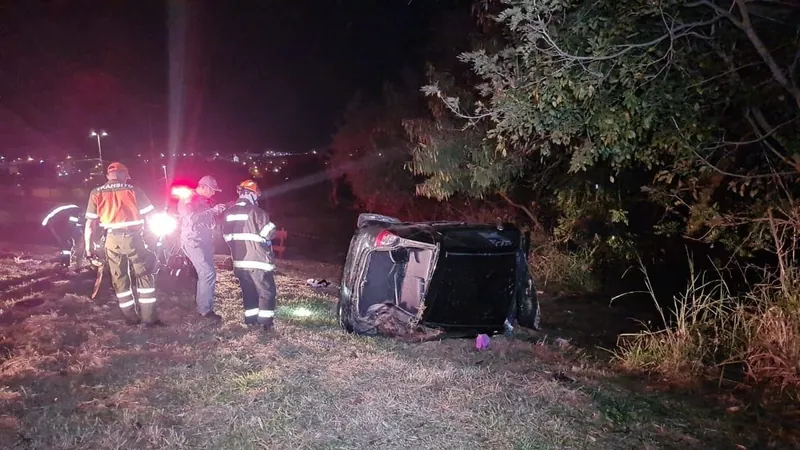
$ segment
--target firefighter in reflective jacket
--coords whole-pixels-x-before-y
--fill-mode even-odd
[[[267,213],[259,207],[257,201],[261,191],[254,181],[249,180],[240,184],[238,188],[239,197],[236,203],[226,211],[223,229],[224,239],[230,247],[233,261],[233,269],[242,290],[244,309],[244,322],[249,325],[261,324],[267,332],[272,331],[276,305],[276,288],[273,272],[275,268],[271,240],[275,231],[275,225],[271,222]]]
[[[148,326],[162,325],[157,316],[155,285],[156,255],[146,248],[142,234],[146,216],[155,209],[146,195],[139,189],[129,184],[128,168],[116,162],[109,165],[107,172],[107,183],[91,191],[85,216],[87,220],[84,237],[87,256],[91,257],[92,241],[97,221],[106,233],[105,249],[106,263],[110,270],[112,283],[120,308],[127,323],[134,325],[142,321]],[[136,275],[136,293],[131,285],[130,268]]]

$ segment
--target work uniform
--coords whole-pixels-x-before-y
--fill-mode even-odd
[[[245,198],[241,198],[226,212],[223,228],[224,238],[231,250],[234,274],[239,281],[243,296],[245,323],[250,324],[260,323],[271,327],[275,313],[277,292],[273,272],[275,268],[271,240],[275,232],[275,226],[270,220],[266,212]]]
[[[146,248],[142,234],[145,216],[154,211],[154,207],[146,195],[139,189],[125,182],[110,181],[91,191],[88,206],[85,215],[87,219],[97,220],[106,233],[105,249],[106,255],[106,262],[110,270],[113,286],[121,309],[126,319],[132,322],[138,321],[139,316],[136,309],[137,300],[142,322],[153,323],[157,322],[155,282],[155,273],[157,264],[156,255]],[[132,289],[130,273],[131,266],[136,277],[136,292]]]
[[[208,201],[200,195],[195,193],[186,199],[181,199],[178,204],[178,211],[181,221],[181,247],[194,266],[198,276],[196,298],[197,310],[199,314],[205,315],[214,311],[214,295],[216,279],[216,269],[214,255],[213,231],[215,227],[214,217],[218,211],[209,207]]]

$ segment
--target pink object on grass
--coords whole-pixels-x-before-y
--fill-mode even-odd
[[[475,345],[477,350],[480,350],[488,348],[490,340],[490,338],[485,334],[481,334],[476,337]]]

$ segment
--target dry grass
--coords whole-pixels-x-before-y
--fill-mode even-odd
[[[221,271],[218,289],[218,311],[226,319],[219,327],[198,320],[191,297],[159,297],[162,317],[169,326],[157,330],[125,326],[115,305],[108,300],[93,302],[86,297],[92,280],[79,283],[54,280],[46,290],[15,291],[20,297],[3,296],[2,307],[12,312],[0,330],[0,448],[65,449],[167,448],[252,449],[430,448],[435,449],[657,448],[729,448],[735,441],[731,428],[720,415],[667,396],[624,387],[615,375],[539,342],[535,336],[493,339],[489,351],[477,352],[467,339],[415,344],[346,335],[336,327],[331,295],[305,287],[305,278],[334,276],[338,268],[289,262],[279,277],[279,335],[271,339],[240,326],[241,309],[238,288],[229,271]],[[51,268],[46,262],[10,267],[11,259],[0,260],[1,280],[27,278],[2,291],[32,284]],[[20,309],[17,303],[33,297],[40,300]]]

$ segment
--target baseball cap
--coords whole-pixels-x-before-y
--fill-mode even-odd
[[[220,189],[216,179],[208,175],[201,178],[198,183],[198,186],[204,186],[208,187],[217,192],[223,191]]]

